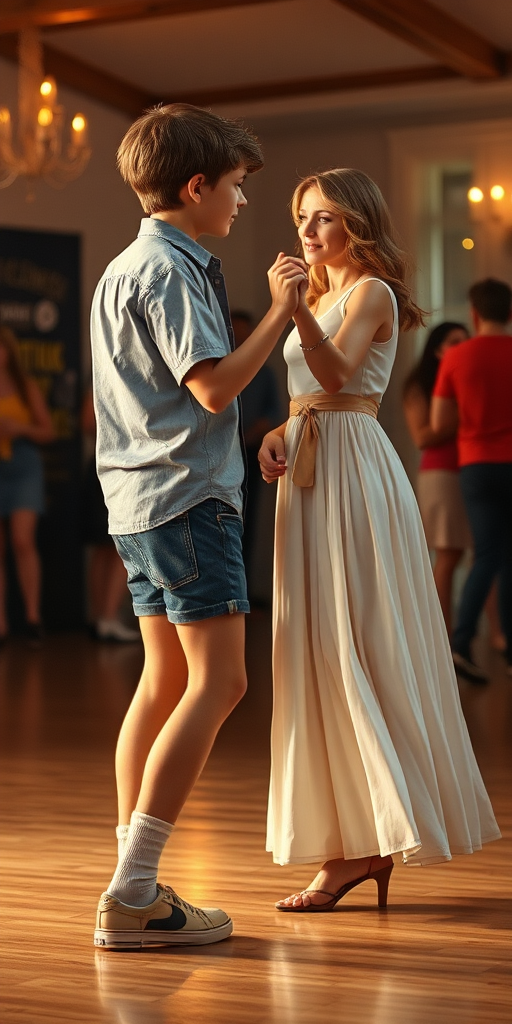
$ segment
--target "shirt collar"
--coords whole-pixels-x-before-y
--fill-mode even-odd
[[[220,267],[220,261],[196,241],[182,231],[162,220],[149,217],[141,220],[139,236],[156,235],[164,238],[186,252],[206,270],[210,267]]]

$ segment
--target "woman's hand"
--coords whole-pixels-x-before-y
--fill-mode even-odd
[[[309,284],[309,280],[307,279],[304,281],[300,282],[298,291],[299,299],[298,308],[303,307],[307,309],[309,308],[306,302],[306,295],[308,290]]]
[[[285,474],[287,468],[284,438],[278,433],[271,431],[264,436],[258,455],[262,476],[265,482],[269,483],[273,482]]]
[[[285,255],[284,253],[279,253],[277,259],[268,272],[269,284],[273,305],[283,308],[290,317],[295,313],[299,302],[299,288],[307,285],[307,266],[302,259]]]

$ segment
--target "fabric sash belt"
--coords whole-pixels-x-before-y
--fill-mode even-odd
[[[379,405],[373,398],[350,394],[340,394],[330,395],[324,392],[296,396],[290,400],[290,417],[299,416],[299,440],[292,471],[292,482],[299,487],[309,487],[314,485],[316,452],[319,433],[317,418],[319,412],[347,411],[363,413],[377,418]]]

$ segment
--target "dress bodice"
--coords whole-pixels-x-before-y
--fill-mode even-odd
[[[386,342],[372,343],[361,363],[354,374],[341,390],[345,393],[374,397],[379,401],[386,390],[395,358],[398,336],[398,309],[395,295],[389,285],[380,279],[366,274],[347,290],[328,311],[317,318],[322,330],[332,338],[337,334],[344,320],[346,303],[353,290],[364,281],[379,280],[389,292],[393,309],[393,327],[391,336]],[[310,371],[300,347],[300,338],[298,330],[294,328],[289,335],[284,346],[284,357],[288,367],[288,388],[290,396],[323,392],[322,387]]]

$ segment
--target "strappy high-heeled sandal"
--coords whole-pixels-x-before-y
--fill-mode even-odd
[[[386,909],[390,878],[394,866],[393,862],[382,867],[372,870],[372,864],[373,858],[370,858],[369,868],[366,874],[356,879],[346,883],[335,893],[331,893],[324,890],[304,890],[299,895],[314,893],[326,894],[330,899],[320,904],[311,903],[307,906],[302,905],[298,906],[281,906],[276,903],[276,909],[286,912],[301,912],[312,913],[332,911],[338,902],[353,888],[370,879],[375,879],[378,889],[378,909]]]

